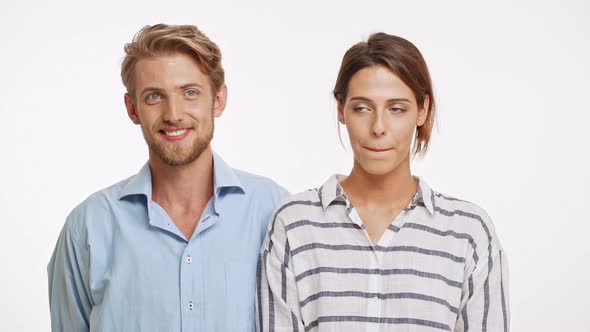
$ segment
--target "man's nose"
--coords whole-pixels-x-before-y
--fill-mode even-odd
[[[174,123],[182,121],[182,106],[181,106],[179,101],[175,100],[175,98],[171,97],[173,98],[168,98],[166,104],[163,116],[163,120],[170,123]]]

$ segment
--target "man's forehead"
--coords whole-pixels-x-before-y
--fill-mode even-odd
[[[196,83],[200,85],[208,85],[208,75],[206,75],[197,61],[189,56],[182,53],[174,53],[139,59],[135,67],[136,84],[140,85],[147,84],[151,85],[155,84],[172,85],[184,85],[192,83]]]

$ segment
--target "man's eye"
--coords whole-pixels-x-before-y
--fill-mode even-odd
[[[356,112],[358,112],[369,111],[370,109],[364,106],[357,106],[352,109]]]
[[[193,97],[198,95],[198,92],[195,90],[187,90],[185,94],[190,97]]]
[[[162,98],[161,97],[160,95],[156,93],[151,93],[153,94],[148,95],[148,100],[153,101],[158,101]]]

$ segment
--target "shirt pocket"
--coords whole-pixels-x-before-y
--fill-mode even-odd
[[[238,260],[231,260],[225,263],[226,305],[226,315],[228,331],[250,332],[255,330],[255,309],[256,275],[256,261]]]

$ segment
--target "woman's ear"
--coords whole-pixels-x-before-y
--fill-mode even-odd
[[[430,103],[430,98],[427,94],[424,98],[424,101],[422,105],[418,110],[417,127],[423,126],[428,116]]]
[[[338,120],[341,124],[345,124],[344,110],[344,106],[339,100],[337,103],[338,119]]]

